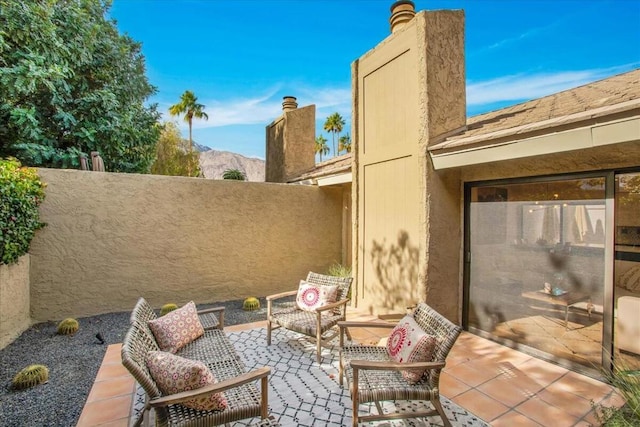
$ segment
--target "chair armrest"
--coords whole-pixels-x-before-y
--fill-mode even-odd
[[[363,327],[370,328],[374,327],[387,328],[393,328],[398,325],[393,323],[385,322],[363,321],[340,321],[337,325],[341,328],[356,327]]]
[[[215,307],[197,311],[197,314],[202,314],[213,313],[222,311],[226,310],[225,309],[224,305],[219,307]]]
[[[315,309],[316,312],[321,312],[337,308],[342,306],[346,304],[351,300],[349,299],[345,299],[337,302],[325,305],[321,307]]]
[[[383,370],[398,371],[410,369],[439,369],[444,368],[446,362],[413,362],[405,363],[385,361],[350,360],[349,364],[353,369],[370,370]]]
[[[197,389],[174,394],[153,399],[149,401],[150,406],[155,407],[160,407],[183,402],[198,397],[205,396],[210,394],[217,393],[255,381],[259,379],[266,379],[270,373],[270,368],[266,367],[262,367],[248,373],[220,382]]]
[[[376,327],[381,328],[385,328],[389,329],[394,328],[397,324],[386,322],[360,321],[338,321],[339,331],[339,347],[342,348],[344,347],[344,333],[347,328],[352,327],[359,327],[374,328]]]
[[[294,290],[295,291],[289,291],[268,296],[266,296],[266,300],[269,301],[275,300],[290,296],[296,295],[298,291]]]
[[[204,328],[205,330],[210,329],[224,329],[224,322],[225,306],[218,306],[220,307],[215,307],[207,309],[196,311],[199,316],[211,314],[217,315],[218,326],[214,327],[209,326]]]

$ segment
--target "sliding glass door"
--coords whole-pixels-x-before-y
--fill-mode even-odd
[[[602,359],[605,300],[605,233],[607,221],[606,176],[591,176],[577,179],[549,179],[516,183],[471,185],[467,187],[465,320],[469,330],[562,364],[578,364],[591,368],[601,367]]]
[[[626,174],[617,174],[615,178],[615,220],[614,309],[614,359],[620,367],[640,369],[640,173],[628,173]]]

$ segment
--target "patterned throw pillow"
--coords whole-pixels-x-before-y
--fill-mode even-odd
[[[426,333],[417,323],[412,316],[407,315],[398,323],[389,336],[387,343],[387,350],[390,357],[394,361],[402,363],[417,362],[426,362],[431,361],[433,352],[436,344],[436,338]],[[414,384],[420,381],[426,369],[408,369],[410,370],[401,371],[403,376],[409,383]]]
[[[182,307],[154,320],[150,320],[148,324],[153,334],[160,349],[164,351],[175,353],[181,348],[204,334],[204,329],[198,317],[195,303],[192,301]]]
[[[313,312],[316,309],[328,304],[336,302],[338,286],[322,285],[317,285],[301,280],[297,294],[296,301],[297,304],[300,309]]]
[[[169,395],[179,393],[185,391],[198,389],[216,382],[214,376],[207,367],[201,362],[190,360],[167,352],[155,351],[150,351],[146,357],[146,363],[150,373],[161,392],[165,395]],[[217,393],[200,397],[182,403],[182,405],[188,407],[199,410],[224,410],[227,406],[227,401],[222,393]]]

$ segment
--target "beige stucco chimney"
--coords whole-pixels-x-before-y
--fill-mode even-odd
[[[283,111],[288,111],[296,109],[298,105],[296,101],[296,97],[290,96],[284,96],[283,98],[282,107]]]
[[[389,19],[391,32],[394,33],[398,30],[405,26],[407,23],[413,19],[416,13],[415,8],[413,1],[409,0],[399,0],[392,4],[391,9],[391,15]]]

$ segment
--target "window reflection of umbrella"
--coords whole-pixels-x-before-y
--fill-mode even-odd
[[[574,218],[573,216],[572,230],[575,243],[581,243],[590,241],[593,235],[593,229],[590,217],[588,211],[584,205],[577,205],[575,208]]]
[[[556,206],[547,206],[544,208],[544,212],[542,224],[542,231],[541,235],[542,239],[549,243],[556,243],[559,239],[558,240],[559,230],[559,221],[558,216],[556,213]]]

